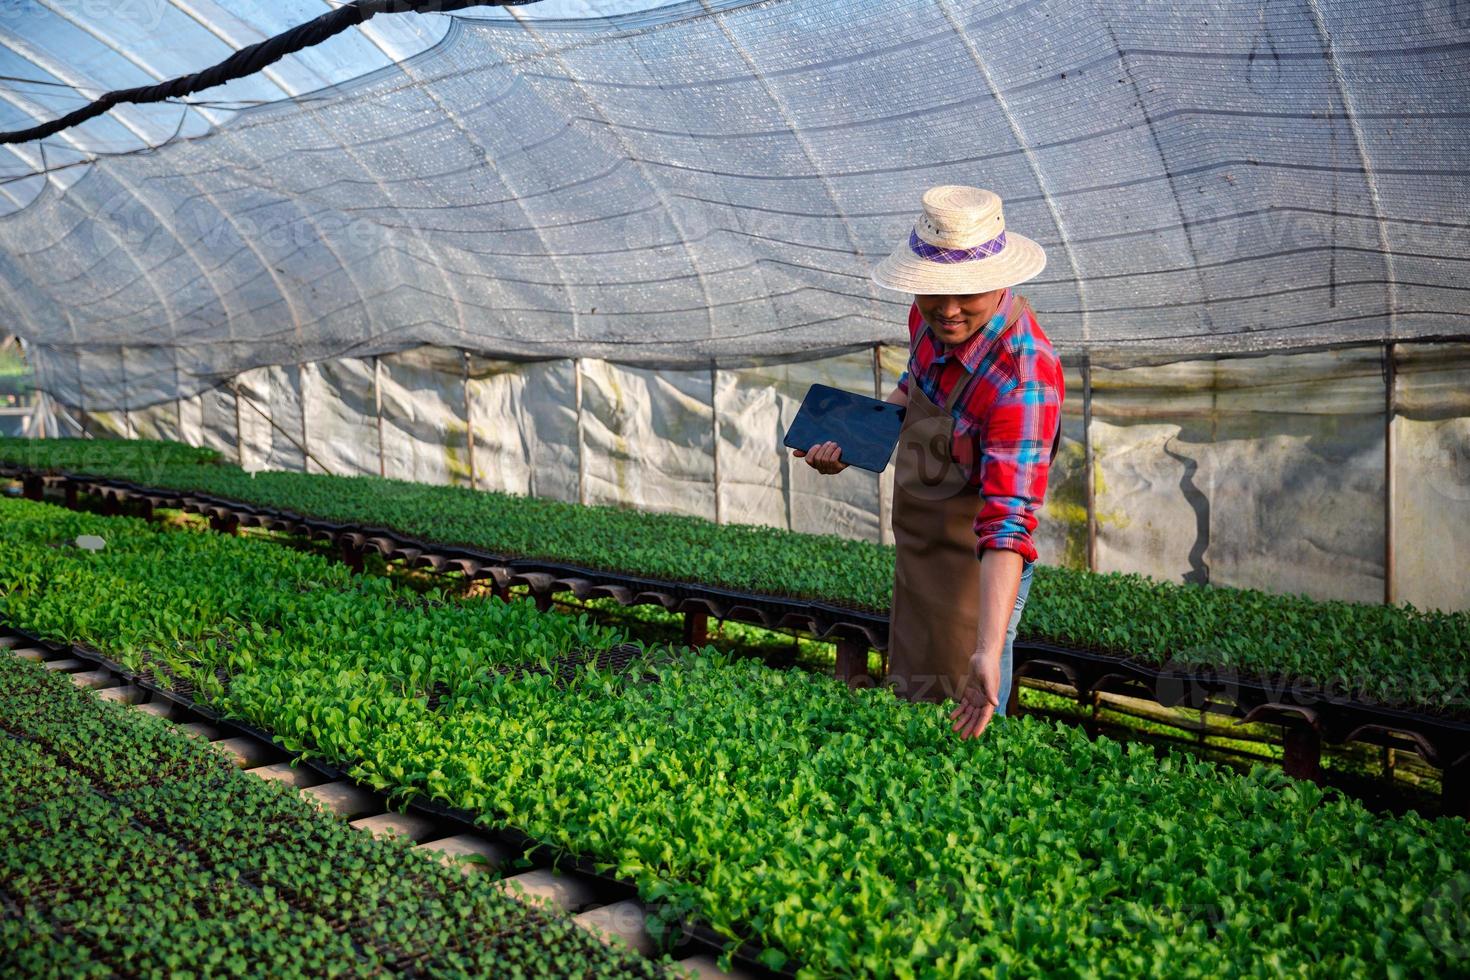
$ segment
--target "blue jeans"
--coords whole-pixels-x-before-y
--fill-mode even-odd
[[[1006,638],[1001,660],[999,690],[999,706],[995,712],[996,716],[1004,716],[1012,684],[1013,656],[1013,645],[1030,589],[1034,562],[1025,562],[1023,568],[1014,608],[1007,627]]]

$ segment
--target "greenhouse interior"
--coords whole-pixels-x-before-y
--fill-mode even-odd
[[[1458,0],[1258,0],[541,0],[15,0],[0,5],[0,919],[0,968],[6,976],[1437,977],[1470,973],[1470,8]]]

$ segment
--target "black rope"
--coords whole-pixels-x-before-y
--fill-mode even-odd
[[[423,12],[444,13],[476,6],[509,6],[530,3],[537,0],[355,0],[283,33],[237,51],[220,63],[201,72],[152,85],[107,92],[88,104],[57,119],[22,130],[0,133],[0,144],[19,143],[42,139],[98,116],[117,105],[151,103],[180,98],[254,73],[288,55],[317,44],[381,13]]]

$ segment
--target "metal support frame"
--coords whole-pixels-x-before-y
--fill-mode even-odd
[[[304,364],[298,362],[298,405],[300,416],[300,428],[301,448],[303,455],[303,473],[310,473],[310,463],[315,462],[321,465],[310,453],[309,448],[306,405],[306,374]],[[323,473],[327,472],[323,466]]]
[[[1320,732],[1315,726],[1304,721],[1287,721],[1283,726],[1283,771],[1289,776],[1321,783],[1323,778],[1321,763],[1322,740]]]
[[[1397,600],[1397,591],[1395,557],[1395,512],[1394,501],[1396,492],[1395,467],[1395,438],[1394,419],[1396,411],[1396,345],[1392,342],[1387,342],[1384,351],[1385,406],[1384,495],[1384,604],[1394,604]]]
[[[240,524],[239,515],[232,513],[227,513],[222,515],[211,515],[208,520],[212,530],[227,535],[238,535]]]
[[[353,543],[344,537],[338,540],[338,551],[339,557],[343,564],[347,565],[352,572],[360,574],[364,571],[364,549],[360,546]]]
[[[331,470],[320,460],[311,455],[304,442],[300,442],[283,428],[275,419],[252,401],[242,394],[237,383],[233,380],[226,385],[234,392],[237,402],[237,413],[240,400],[244,400],[252,410],[262,417],[266,422],[284,438],[302,452],[304,460],[309,460],[317,464],[323,474],[330,474]],[[303,435],[305,434],[303,421]]]
[[[879,544],[893,544],[891,511],[892,513],[891,487],[880,473],[878,479],[878,510]],[[881,400],[885,397],[882,388],[882,377],[881,344],[874,344],[872,350],[874,389],[874,397]]]
[[[463,397],[466,426],[466,440],[467,458],[470,480],[470,486],[473,491],[478,489],[471,390],[471,353],[466,350],[461,350],[463,371]]]
[[[724,517],[720,489],[721,481],[720,458],[720,434],[719,413],[717,407],[718,383],[718,369],[716,360],[711,359],[710,363],[711,381],[710,385],[712,425],[712,471],[714,506],[714,520],[716,524],[724,523]]]
[[[1095,496],[1095,458],[1091,439],[1092,417],[1092,374],[1090,357],[1084,356],[1081,368],[1083,387],[1082,404],[1084,463],[1086,542],[1086,561],[1088,571],[1097,571],[1097,526]]]
[[[226,383],[226,388],[232,393],[234,404],[234,414],[237,456],[236,463],[243,469],[243,456],[244,450],[243,431],[241,413],[241,396],[239,391],[237,378]]]
[[[1470,754],[1458,760],[1450,763],[1443,769],[1441,777],[1442,783],[1441,797],[1442,805],[1442,816],[1457,816],[1470,819]]]
[[[131,439],[136,438],[129,405],[129,396],[131,389],[127,373],[126,358],[126,348],[122,345],[118,345],[119,371],[122,380],[123,398],[123,410],[124,432],[126,438]]]
[[[1078,705],[1088,710],[1086,716],[1081,723],[1082,730],[1092,739],[1098,738],[1102,729],[1100,718],[1101,701],[1100,694],[1096,689],[1079,687],[1077,691]],[[1013,672],[1013,689],[1019,685],[1019,680]]]
[[[583,374],[581,358],[574,358],[574,397],[575,407],[576,441],[578,453],[578,503],[585,506],[588,502],[586,471],[586,452],[583,421]]]
[[[373,387],[378,457],[378,476],[386,477],[381,386],[381,366],[379,357],[375,354],[372,358],[373,370]]]
[[[78,418],[83,438],[92,438],[89,429],[90,415],[86,407],[86,391],[83,379],[81,352],[79,347],[75,355],[76,365],[77,395],[77,406]],[[27,343],[23,338],[20,342],[23,354],[27,351]]]

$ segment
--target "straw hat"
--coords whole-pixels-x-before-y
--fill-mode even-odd
[[[984,189],[957,185],[943,185],[927,189],[922,198],[923,213],[918,216],[908,240],[874,268],[872,278],[879,286],[913,294],[973,294],[1013,286],[1040,274],[1046,263],[1044,250],[1032,240],[1006,231],[1000,196]]]

